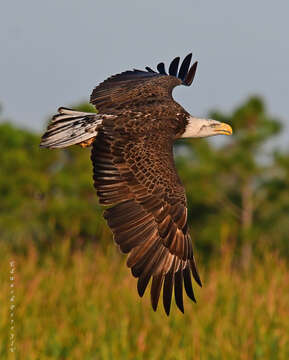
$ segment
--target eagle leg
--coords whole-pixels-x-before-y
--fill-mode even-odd
[[[97,137],[93,137],[83,142],[79,143],[79,145],[83,148],[91,146],[94,141],[96,138]]]

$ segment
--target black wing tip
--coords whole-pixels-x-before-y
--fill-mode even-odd
[[[161,75],[167,75],[166,71],[165,70],[165,64],[162,62],[161,62],[157,65],[157,69]]]
[[[193,256],[191,260],[190,261],[190,266],[193,277],[199,286],[202,287],[202,283],[200,277],[198,273],[196,264],[194,256]]]
[[[184,59],[183,61],[186,61],[189,65],[191,61],[193,55],[192,52],[188,54],[187,54]]]
[[[173,59],[169,67],[169,75],[176,76],[178,71],[178,67],[180,59],[180,57],[177,57]]]
[[[142,291],[138,289],[138,295],[142,298],[144,295],[145,291]]]
[[[196,73],[198,62],[196,61],[191,67],[187,74],[185,78],[184,83],[186,86],[190,86],[192,83],[194,79]]]
[[[168,316],[170,315],[171,305],[172,304],[166,305],[164,303],[164,309],[167,316]],[[177,304],[178,309],[182,312],[183,315],[184,313],[184,307],[182,307]]]
[[[198,285],[202,288],[202,283],[198,273],[197,272],[193,272],[193,276]]]
[[[154,312],[156,312],[156,311],[158,307],[158,303],[156,303],[152,302],[152,307]]]
[[[148,71],[146,72],[156,73],[154,70],[147,66],[144,68]]]
[[[152,73],[157,73],[161,75],[167,75],[174,76],[178,78],[182,81],[182,84],[186,86],[190,86],[192,83],[194,79],[198,63],[197,60],[190,68],[190,64],[192,57],[192,53],[189,53],[184,59],[181,65],[179,72],[178,71],[178,64],[179,66],[180,57],[175,57],[171,62],[169,68],[169,74],[167,74],[165,68],[165,64],[161,61],[157,66],[157,71],[159,72],[156,72],[149,67],[145,67],[146,71]]]
[[[165,312],[168,317],[170,314],[170,306],[168,307],[164,305]]]
[[[172,283],[168,286],[168,291],[167,296],[163,293],[164,298],[163,301],[163,305],[165,312],[165,314],[169,317],[171,309],[172,299],[172,291],[174,287]],[[190,277],[190,270],[188,269],[187,275],[187,279],[183,279],[187,296],[188,296],[196,305],[197,301],[194,294]],[[178,297],[175,292],[175,300],[177,307],[183,315],[185,313],[184,309],[183,296],[183,289],[180,289],[181,293]],[[141,285],[141,282],[138,281],[137,288],[138,294],[141,298],[143,297],[148,284],[144,286]],[[156,312],[158,308],[159,298],[159,293],[156,299],[154,296],[151,299],[151,305],[154,312]],[[201,281],[196,271],[192,271],[193,276],[196,282],[202,287]],[[176,283],[175,286],[176,288]]]

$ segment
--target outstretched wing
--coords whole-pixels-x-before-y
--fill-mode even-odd
[[[191,280],[191,272],[197,283],[201,284],[194,260],[191,241],[187,224],[187,210],[185,192],[176,172],[172,153],[173,135],[169,127],[163,129],[158,132],[148,131],[137,136],[121,128],[124,119],[109,120],[105,119],[94,143],[91,157],[94,169],[94,181],[101,204],[114,206],[106,210],[104,215],[114,235],[114,239],[124,253],[129,253],[127,264],[131,269],[133,275],[138,278],[137,288],[140,296],[143,296],[149,282],[152,277],[151,294],[151,300],[154,311],[157,307],[161,290],[163,286],[163,302],[166,313],[169,314],[173,289],[177,306],[183,313],[183,285],[188,296],[195,301]],[[141,119],[144,124],[148,119]]]
[[[146,66],[146,71],[138,70],[127,71],[113,76],[109,78],[97,86],[93,91],[90,98],[91,104],[92,102],[100,113],[116,114],[125,109],[154,103],[158,103],[166,101],[172,101],[172,91],[175,86],[183,84],[183,85],[190,86],[194,78],[197,66],[197,61],[190,68],[192,54],[188,54],[184,59],[178,72],[178,67],[180,58],[178,57],[173,60],[169,67],[169,74],[166,73],[164,63],[159,63],[157,66],[158,73]]]

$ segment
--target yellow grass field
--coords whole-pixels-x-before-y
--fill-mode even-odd
[[[1,244],[0,280],[1,284],[0,301],[0,359],[63,359],[76,360],[102,359],[149,360],[216,359],[224,360],[251,359],[289,359],[289,278],[288,265],[272,254],[265,256],[263,260],[254,260],[247,270],[242,271],[232,264],[231,252],[229,248],[222,251],[219,259],[207,266],[199,266],[203,281],[203,289],[194,286],[198,303],[194,304],[185,299],[185,315],[181,314],[173,303],[170,317],[166,316],[161,305],[156,313],[152,311],[148,294],[139,300],[136,289],[136,282],[125,265],[125,258],[112,246],[104,250],[90,246],[83,251],[77,251],[71,254],[69,250],[70,244],[68,240],[44,256],[39,256],[35,248],[30,247],[26,255],[14,254],[7,245]],[[14,261],[16,274],[14,284],[15,292],[14,329],[16,348],[15,355],[9,352],[11,310],[9,310],[11,282],[9,271],[9,261]]]

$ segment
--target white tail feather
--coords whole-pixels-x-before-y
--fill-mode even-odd
[[[93,113],[81,112],[62,107],[58,109],[58,114],[54,116],[46,131],[42,137],[40,145],[41,147],[54,148],[64,148],[72,145],[81,143],[97,136],[97,127],[101,124],[104,117],[110,115],[102,115]]]

